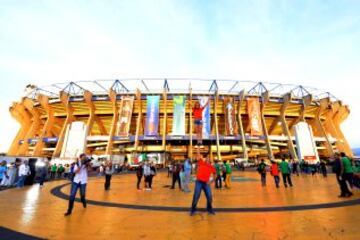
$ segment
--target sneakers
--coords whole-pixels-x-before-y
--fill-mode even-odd
[[[192,216],[194,216],[196,212],[195,211],[191,211],[189,215]]]
[[[216,215],[214,211],[209,211],[208,214],[211,215]]]
[[[71,215],[71,212],[66,212],[64,215],[65,217]]]

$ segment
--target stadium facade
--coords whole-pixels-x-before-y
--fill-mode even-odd
[[[229,80],[185,79],[123,79],[121,80],[107,80],[83,81],[54,84],[45,87],[27,86],[26,92],[19,102],[14,102],[10,108],[11,115],[20,124],[20,128],[8,151],[8,156],[67,158],[63,153],[65,144],[72,145],[66,140],[70,127],[75,123],[82,123],[85,150],[87,154],[114,156],[142,152],[152,153],[157,152],[169,152],[176,158],[180,159],[193,156],[196,140],[191,106],[196,100],[203,104],[209,100],[209,104],[204,111],[203,122],[204,147],[200,150],[216,159],[259,157],[278,158],[285,154],[295,159],[300,159],[295,126],[305,122],[309,127],[316,154],[321,157],[330,157],[337,151],[344,152],[350,156],[353,154],[340,126],[350,113],[349,108],[331,94],[314,88],[287,84]]]

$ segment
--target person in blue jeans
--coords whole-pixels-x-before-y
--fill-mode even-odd
[[[83,206],[85,209],[87,205],[85,196],[86,192],[86,188],[88,177],[88,169],[90,166],[90,162],[87,158],[85,154],[81,154],[74,166],[74,178],[71,184],[71,188],[70,193],[68,208],[67,212],[63,215],[67,216],[71,214],[74,206],[75,197],[78,190],[79,188],[80,190],[80,195],[82,204],[83,202]]]
[[[18,171],[19,178],[16,184],[17,188],[21,188],[24,187],[24,184],[27,176],[30,175],[30,168],[29,168],[27,160],[25,160],[19,167],[19,173]]]
[[[190,180],[191,174],[191,168],[192,170],[191,164],[189,159],[186,159],[184,163],[184,178],[183,191],[186,192],[190,192],[189,187]]]
[[[194,215],[197,210],[197,204],[199,200],[201,193],[203,190],[205,194],[207,199],[207,210],[209,214],[215,215],[215,213],[212,207],[212,197],[211,188],[209,183],[211,174],[215,174],[215,169],[211,164],[209,159],[208,158],[205,160],[202,158],[198,149],[197,157],[198,161],[198,169],[197,178],[195,184],[195,188],[192,203],[190,214],[190,216]]]

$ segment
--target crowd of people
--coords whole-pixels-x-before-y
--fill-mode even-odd
[[[191,192],[189,186],[192,174],[196,172],[194,193],[190,213],[192,216],[196,211],[201,191],[204,191],[207,199],[207,211],[211,214],[215,214],[212,205],[212,201],[211,184],[214,184],[214,189],[231,188],[232,165],[227,161],[220,162],[216,160],[212,164],[209,158],[203,158],[198,149],[196,161],[192,162],[188,159],[181,163],[173,161],[168,167],[168,178],[171,178],[170,189],[175,189],[177,185],[179,189],[186,193]],[[46,165],[36,170],[40,186],[42,186],[44,182],[47,178],[51,179],[68,178],[71,182],[71,186],[68,210],[65,214],[67,216],[71,214],[73,209],[75,196],[79,189],[83,207],[86,207],[86,200],[85,196],[88,174],[88,170],[92,169],[90,161],[83,153],[73,164],[53,164],[49,166]],[[269,165],[265,160],[261,160],[256,169],[260,176],[262,186],[267,187],[267,174],[269,173],[273,177],[276,188],[280,188],[281,179],[285,188],[289,187],[293,187],[292,175],[308,174],[315,175],[320,172],[325,179],[327,176],[327,163],[322,160],[318,165],[309,165],[304,162],[300,163],[293,160],[286,160],[284,157],[281,162],[271,161]],[[340,198],[352,197],[354,187],[360,188],[360,169],[356,166],[352,160],[343,153],[335,154],[332,164],[332,171],[335,175],[340,189]],[[28,176],[32,174],[27,160],[17,160],[8,167],[6,161],[0,162],[0,183],[2,187],[6,187],[15,186],[19,188],[23,187]],[[157,175],[157,168],[151,161],[145,160],[140,162],[136,170],[136,190],[142,190],[151,191],[154,177]],[[104,190],[110,190],[112,176],[116,170],[111,161],[105,161],[98,169],[100,175],[105,176],[104,186]]]

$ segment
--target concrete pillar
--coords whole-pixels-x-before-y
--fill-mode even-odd
[[[113,117],[111,125],[109,134],[109,138],[106,149],[106,155],[112,155],[113,141],[113,139],[117,125],[118,120],[119,108],[117,104],[117,98],[116,100],[117,94],[114,90],[110,90],[109,96],[112,103],[113,109]],[[121,103],[123,102],[122,100]]]
[[[29,153],[29,144],[28,139],[34,138],[36,134],[40,131],[41,123],[39,110],[34,107],[34,103],[32,99],[26,98],[22,98],[22,103],[27,110],[31,115],[31,125],[25,137],[24,142],[20,147],[18,153],[18,155],[22,156],[30,154]]]
[[[261,97],[262,101],[261,106],[261,120],[263,128],[264,135],[265,137],[265,141],[268,153],[268,157],[270,160],[274,159],[274,158],[273,154],[269,137],[267,128],[265,119],[264,112],[265,107],[269,100],[270,96],[268,91],[267,91],[263,93]]]
[[[318,131],[321,135],[321,136],[325,138],[325,145],[327,152],[327,156],[329,157],[334,155],[334,152],[330,141],[328,137],[322,122],[321,119],[321,117],[328,108],[329,106],[329,102],[330,102],[329,98],[323,98],[325,99],[321,99],[319,103],[319,107],[317,113],[315,117],[315,125]]]
[[[282,126],[283,132],[287,137],[288,138],[287,142],[289,151],[292,158],[292,159],[297,160],[299,160],[298,159],[293,142],[291,136],[285,116],[286,110],[292,98],[291,93],[287,93],[283,98],[283,105],[281,106],[280,117],[280,121]]]
[[[243,157],[244,159],[248,159],[248,154],[246,142],[244,129],[242,121],[241,112],[241,107],[244,101],[245,96],[245,92],[243,89],[239,94],[238,112],[238,119],[239,129],[241,137],[241,142],[243,153]]]
[[[221,156],[219,140],[219,136],[218,123],[217,114],[218,98],[218,93],[216,90],[215,94],[214,105],[214,111],[215,127],[216,140],[217,154],[217,160],[220,161],[222,160]],[[210,146],[210,152],[211,150],[211,144]],[[210,99],[209,100],[210,102]]]
[[[47,96],[43,95],[39,95],[38,94],[37,99],[41,106],[45,109],[47,116],[47,118],[43,128],[39,137],[39,139],[35,146],[33,154],[33,156],[39,156],[39,157],[43,156],[42,151],[45,145],[44,141],[43,143],[43,138],[49,136],[49,134],[54,126],[55,121],[54,112],[50,104],[49,103],[49,99]]]
[[[20,128],[7,153],[8,155],[13,156],[19,156],[18,152],[20,148],[21,145],[19,143],[20,140],[24,140],[25,143],[25,139],[26,135],[30,128],[31,124],[31,116],[25,109],[25,108],[22,103],[19,103],[15,102],[10,108],[9,110],[13,118],[15,118],[20,125]]]
[[[137,90],[136,93],[136,99],[138,107],[138,113],[136,129],[135,136],[134,146],[135,152],[137,152],[139,144],[139,137],[140,127],[142,119],[142,105],[141,94],[140,90]]]
[[[67,127],[70,124],[74,121],[75,117],[73,116],[73,112],[74,112],[73,108],[69,101],[70,97],[66,92],[62,91],[59,94],[60,101],[61,101],[64,107],[67,114],[66,118],[61,130],[53,155],[53,157],[59,157],[61,152]]]

